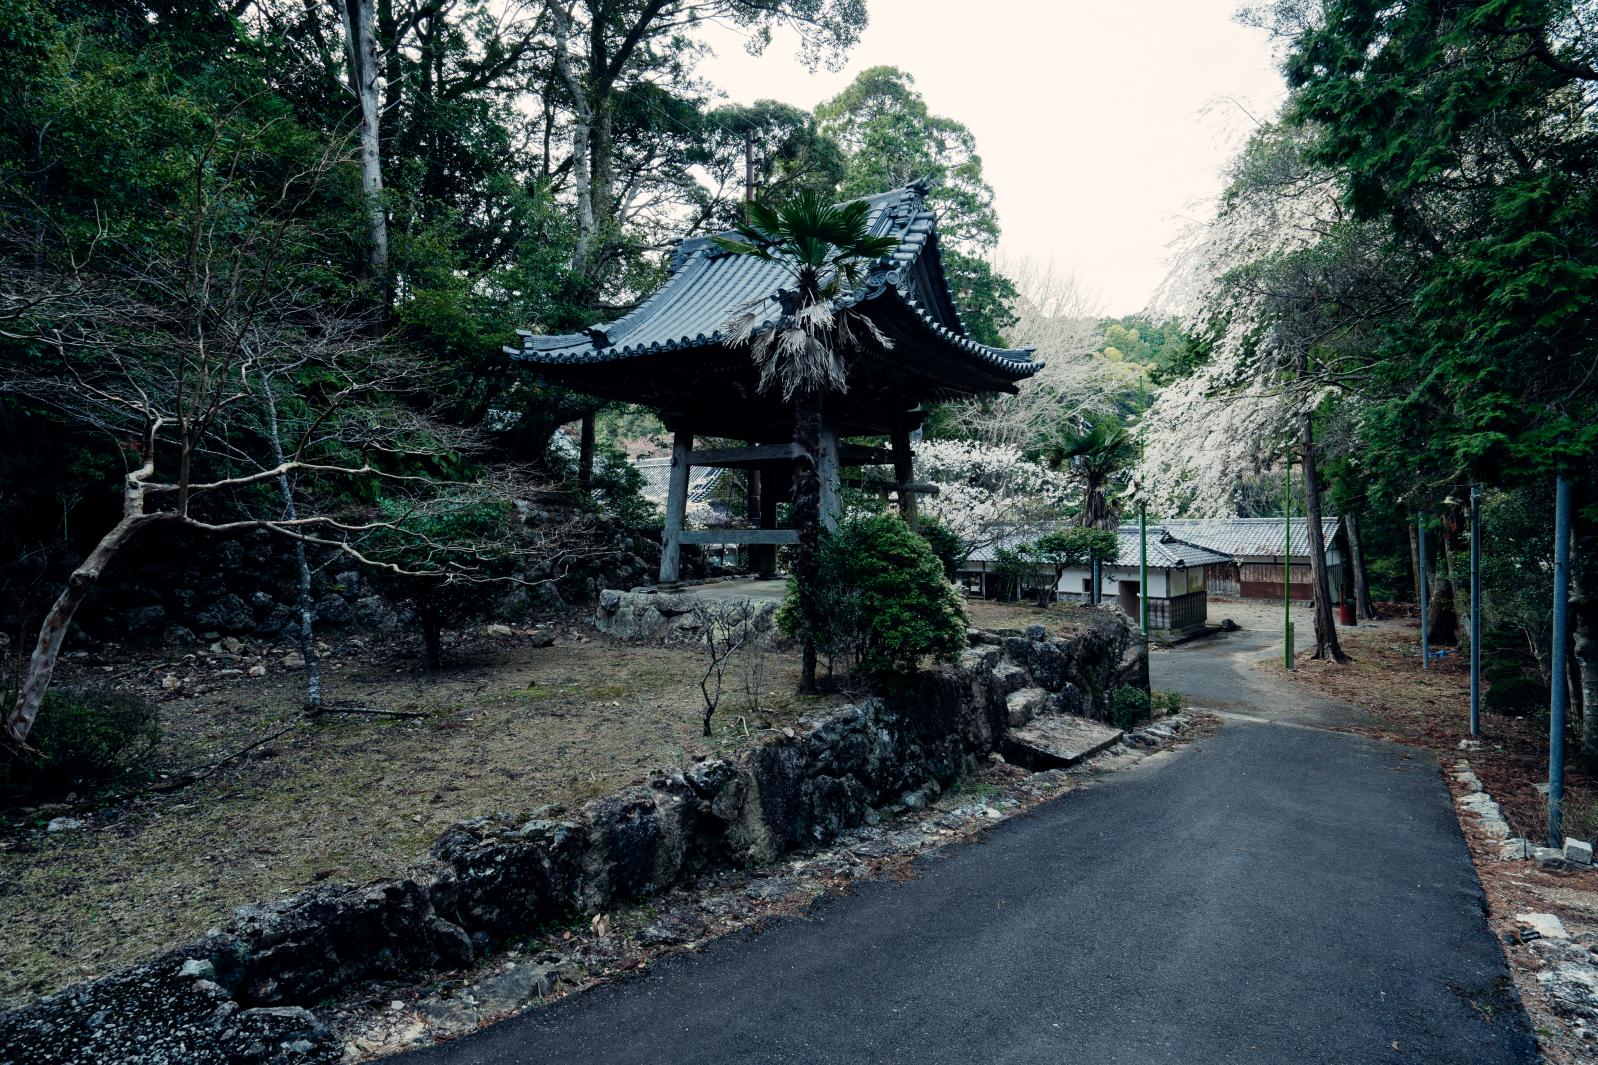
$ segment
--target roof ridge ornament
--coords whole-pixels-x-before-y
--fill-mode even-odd
[[[602,350],[612,345],[611,341],[604,329],[597,325],[586,328],[583,332],[590,340],[596,350]]]
[[[931,192],[933,185],[930,175],[924,175],[908,183],[904,188],[914,193],[920,197],[924,198]]]

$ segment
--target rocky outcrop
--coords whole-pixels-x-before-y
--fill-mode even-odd
[[[524,821],[500,815],[455,824],[434,844],[434,865],[416,876],[351,887],[324,885],[271,904],[241,907],[224,932],[161,959],[0,1017],[0,1049],[24,1061],[322,1061],[324,1037],[303,1010],[352,986],[466,966],[501,941],[557,920],[657,893],[697,871],[770,864],[789,850],[822,844],[889,811],[921,808],[982,757],[1005,747],[1010,729],[1037,728],[1066,711],[1106,718],[1116,688],[1147,683],[1142,642],[1120,615],[1089,611],[1077,636],[1051,639],[1041,628],[1003,634],[974,631],[959,662],[921,674],[915,687],[892,702],[874,697],[829,712],[803,729],[775,737],[735,759],[707,759],[589,803],[570,817],[561,807],[543,807]],[[72,1057],[61,1046],[120,1047],[139,1026],[152,1025],[182,1042],[183,1052]]]

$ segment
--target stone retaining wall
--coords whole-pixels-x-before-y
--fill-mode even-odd
[[[1083,611],[1089,630],[1069,639],[1048,639],[1040,627],[1008,636],[972,631],[972,645],[956,664],[923,674],[918,692],[895,705],[873,698],[832,711],[805,730],[776,738],[732,760],[705,760],[587,804],[575,813],[549,806],[524,819],[497,815],[453,825],[433,847],[434,866],[419,875],[353,887],[324,885],[274,903],[240,908],[226,930],[157,959],[0,1016],[0,1062],[333,1062],[341,1050],[305,1009],[356,985],[465,966],[509,937],[549,922],[652,894],[699,870],[765,865],[791,849],[819,843],[895,809],[915,808],[1003,742],[1006,730],[1041,713],[1076,712],[1103,718],[1118,686],[1147,687],[1147,658],[1136,632],[1117,611]]]
[[[748,617],[755,630],[774,645],[786,643],[776,628],[775,620],[778,604],[772,601],[757,601],[745,598],[717,598],[695,595],[690,592],[664,592],[647,586],[626,591],[607,589],[599,593],[594,619],[596,627],[601,631],[621,639],[648,642],[692,642],[701,639],[704,624],[696,609],[702,607],[715,615]]]

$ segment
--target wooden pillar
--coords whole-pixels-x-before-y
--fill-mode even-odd
[[[669,475],[659,574],[659,584],[675,584],[680,578],[681,535],[684,528],[693,437],[690,432],[680,430],[674,433],[672,459]]]
[[[820,436],[820,460],[818,472],[820,484],[820,516],[822,528],[829,531],[835,530],[842,515],[841,484],[841,471],[839,437],[836,426],[824,416]]]
[[[914,489],[913,455],[910,444],[909,430],[901,425],[893,430],[891,437],[893,460],[901,516],[913,531],[918,528],[918,500]]]

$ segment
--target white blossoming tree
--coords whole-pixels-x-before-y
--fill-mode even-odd
[[[1089,417],[1112,411],[1117,396],[1137,387],[1137,368],[1108,360],[1099,353],[1104,339],[1099,328],[1100,309],[1071,276],[1027,260],[999,267],[1020,293],[1011,309],[1017,320],[1005,333],[1009,345],[1034,349],[1044,368],[1020,384],[1018,394],[980,397],[953,405],[951,422],[961,435],[993,446],[1014,448],[1031,454],[1058,435],[1061,424],[1076,425]]]
[[[971,547],[983,546],[1018,528],[1035,528],[1060,520],[1080,507],[1079,491],[1068,476],[1027,459],[1019,448],[964,440],[934,440],[921,443],[915,451],[920,479],[936,485],[940,493],[923,499],[923,511],[949,527]]]

